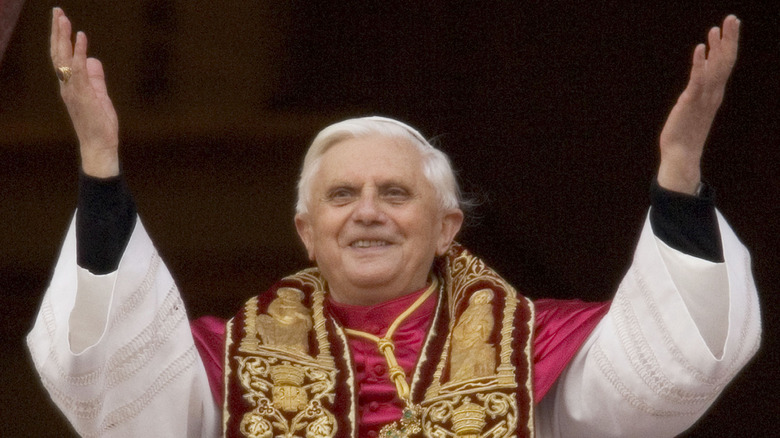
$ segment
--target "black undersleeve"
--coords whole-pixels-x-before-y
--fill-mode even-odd
[[[95,274],[106,274],[116,270],[135,224],[136,218],[136,208],[123,177],[119,176],[105,179],[91,177],[81,173],[79,177],[79,185],[78,208],[76,216],[77,252],[77,264]]]
[[[713,262],[724,262],[720,236],[714,204],[715,193],[709,186],[703,185],[701,192],[698,196],[689,195],[665,190],[654,180],[651,186],[651,199],[650,222],[655,235],[669,246],[686,254]]]

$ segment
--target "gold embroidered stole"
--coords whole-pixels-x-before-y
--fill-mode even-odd
[[[421,437],[533,437],[533,414],[531,344],[533,336],[533,305],[502,278],[461,246],[454,244],[445,256],[436,259],[434,273],[442,280],[437,309],[411,381],[412,401],[423,408]],[[328,314],[324,303],[327,286],[315,267],[283,279],[265,293],[249,300],[242,311],[229,321],[225,361],[225,394],[223,416],[223,435],[230,437],[356,437],[358,428],[357,395],[348,343],[342,329]]]

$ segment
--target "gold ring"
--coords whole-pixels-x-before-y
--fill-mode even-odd
[[[70,78],[71,78],[72,74],[72,69],[69,67],[63,66],[59,66],[55,71],[56,74],[58,79],[63,83],[67,83]]]

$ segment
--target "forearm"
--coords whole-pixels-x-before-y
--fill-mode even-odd
[[[112,293],[117,276],[115,272],[132,233],[136,220],[136,209],[123,178],[119,176],[103,179],[95,178],[80,172],[78,207],[76,215],[76,248],[78,269],[77,290],[73,307],[69,317],[69,341],[73,352],[80,353],[97,342],[105,329]]]
[[[77,261],[79,266],[97,275],[105,274],[115,271],[132,232],[136,221],[136,207],[122,175],[104,179],[96,178],[81,173],[79,179],[79,189],[78,210],[76,216],[77,250]]]
[[[651,201],[650,222],[654,234],[668,246],[685,254],[713,262],[723,262],[723,253],[714,202],[715,196],[713,190],[705,185],[698,195],[689,195],[663,189],[656,180],[652,182],[650,194]]]

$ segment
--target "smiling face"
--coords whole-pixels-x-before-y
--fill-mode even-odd
[[[328,284],[333,299],[346,304],[369,305],[386,301],[415,291],[425,286],[434,256],[443,254],[460,228],[464,214],[458,209],[442,210],[433,187],[423,174],[420,153],[405,140],[374,135],[340,141],[329,148],[321,158],[319,169],[313,179],[310,205],[307,212],[296,216],[296,227],[311,260],[315,261]]]

